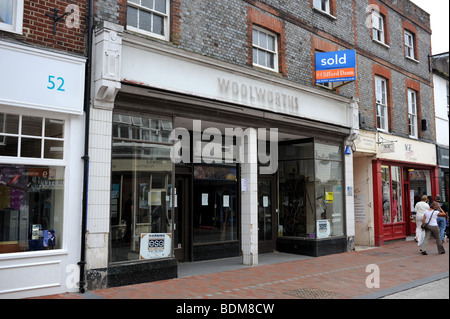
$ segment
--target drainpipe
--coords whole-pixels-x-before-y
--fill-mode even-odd
[[[85,116],[85,131],[84,154],[82,158],[84,162],[83,182],[82,215],[81,247],[81,255],[78,264],[80,268],[79,289],[80,293],[85,293],[85,263],[86,265],[85,256],[85,247],[87,223],[88,182],[89,164],[89,148],[90,106],[91,84],[91,70],[93,26],[93,0],[89,0],[88,28],[87,47],[87,58],[86,69],[85,90],[84,104]]]

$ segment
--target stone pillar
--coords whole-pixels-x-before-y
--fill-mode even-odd
[[[245,147],[243,163],[241,165],[241,182],[242,186],[241,193],[241,233],[243,260],[243,265],[254,265],[258,264],[258,175],[257,152],[257,130],[252,128],[248,128],[247,138],[244,138],[244,147]]]
[[[105,270],[108,264],[110,221],[110,200],[112,121],[115,97],[121,86],[120,80],[122,37],[123,27],[109,22],[104,22],[94,30],[93,49],[91,98],[89,138],[89,173],[86,248],[86,265],[88,285],[88,289],[97,289],[105,286]]]

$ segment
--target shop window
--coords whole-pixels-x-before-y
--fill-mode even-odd
[[[22,32],[23,20],[24,0],[2,0],[0,3],[0,30],[21,34]]]
[[[383,224],[389,224],[396,223],[404,221],[403,206],[402,181],[401,171],[401,167],[393,166],[381,165],[382,177],[382,185],[383,217]]]
[[[8,164],[0,164],[0,253],[7,253],[57,249],[62,247],[64,200],[64,168],[53,166],[16,165]]]
[[[408,89],[408,121],[409,133],[410,137],[417,138],[418,138],[418,128],[417,101],[417,94],[414,90]]]
[[[194,244],[214,243],[226,242],[238,240],[238,231],[237,227],[238,217],[237,176],[237,170],[236,165],[219,166],[205,165],[194,166],[193,211],[193,240]]]
[[[308,142],[296,144],[280,146],[279,182],[280,210],[280,229],[279,233],[283,236],[288,236],[308,238],[323,238],[331,236],[342,236],[344,232],[343,185],[342,148],[339,146]]]
[[[387,90],[386,79],[376,76],[375,79],[375,86],[376,108],[376,121],[377,129],[383,131],[388,131],[388,113],[387,94]]]
[[[33,116],[12,114],[4,113],[0,113],[0,156],[4,156],[28,158],[63,159],[64,151],[64,120],[45,118]]]
[[[278,71],[278,52],[277,36],[263,29],[253,26],[252,36],[253,48],[253,65],[260,67],[266,68],[274,71]]]
[[[170,156],[171,146],[168,135],[172,125],[172,121],[162,119],[127,115],[115,113],[113,119],[112,174],[111,197],[111,262],[169,257],[172,253],[171,247],[172,203],[172,164]]]
[[[127,29],[164,40],[168,40],[169,36],[169,21],[170,1],[166,0],[128,0],[127,13]]]

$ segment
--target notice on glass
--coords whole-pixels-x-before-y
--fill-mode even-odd
[[[229,206],[229,195],[223,195],[223,207],[228,208]]]
[[[208,193],[202,193],[202,206],[208,206]]]
[[[268,207],[269,205],[269,200],[268,196],[263,196],[263,207]]]

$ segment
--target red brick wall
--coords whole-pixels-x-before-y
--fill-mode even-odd
[[[87,25],[88,7],[87,1],[59,0],[24,0],[23,25],[23,30],[22,35],[0,31],[0,39],[11,38],[34,45],[47,47],[77,54],[85,55],[85,38]],[[74,4],[78,6],[80,23],[78,28],[68,28],[63,20],[56,23],[56,35],[53,34],[53,19],[45,15],[47,14],[54,15],[54,8],[58,8],[58,17],[66,12],[66,7],[70,4]],[[70,17],[68,20],[73,21]]]

